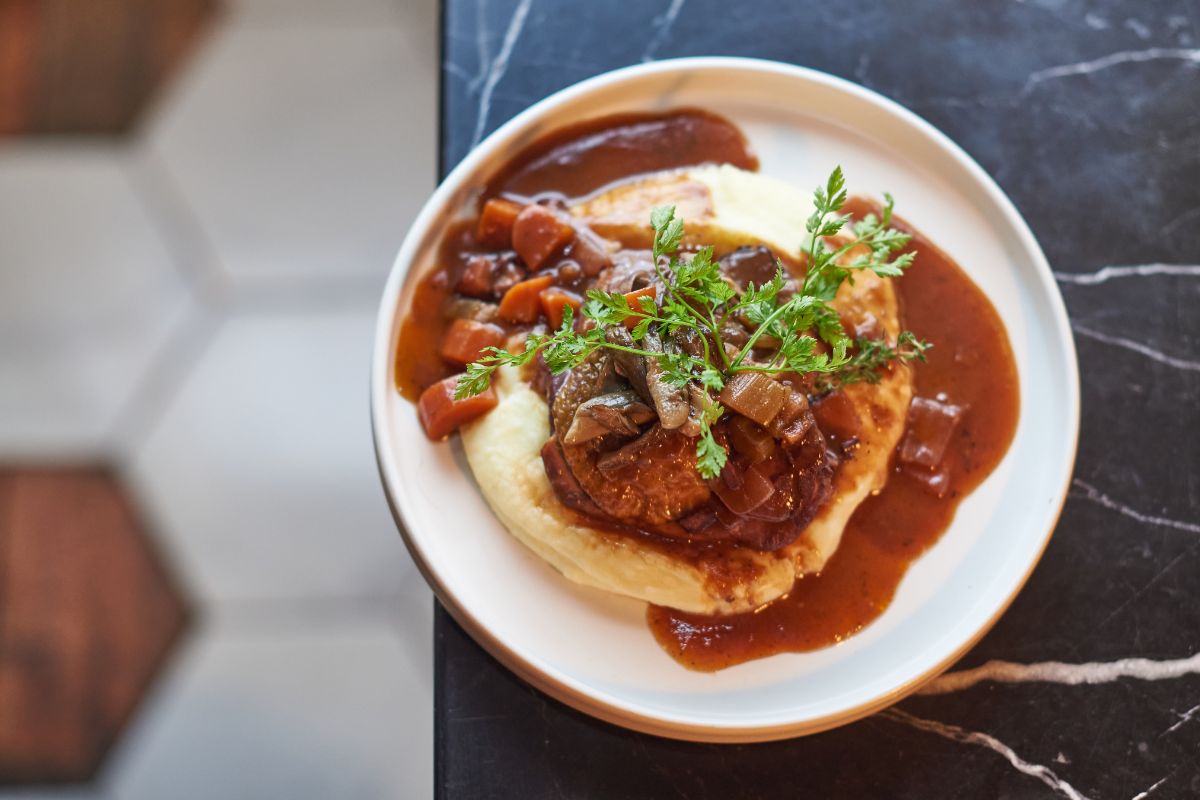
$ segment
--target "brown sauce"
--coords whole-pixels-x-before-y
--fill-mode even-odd
[[[903,468],[895,467],[884,490],[861,504],[844,533],[839,549],[820,574],[800,578],[789,595],[753,613],[723,617],[699,616],[651,606],[646,617],[657,640],[681,665],[709,671],[782,652],[812,650],[840,642],[868,625],[886,609],[909,564],[937,541],[952,519],[959,500],[987,476],[1003,456],[1016,430],[1019,383],[1004,326],[990,302],[949,257],[915,231],[911,247],[920,252],[914,265],[896,285],[902,301],[903,325],[936,345],[915,371],[915,396],[947,396],[950,402],[968,407],[943,461],[951,471],[951,492],[939,499]],[[658,170],[708,163],[728,163],[755,171],[759,165],[739,130],[726,120],[703,111],[685,110],[661,114],[643,114],[604,118],[561,129],[527,147],[481,189],[483,198],[502,196],[526,198],[549,194],[567,198],[583,197],[622,180]],[[402,322],[396,364],[397,389],[414,402],[423,389],[456,372],[438,354],[448,324],[444,309],[471,253],[480,251],[472,221],[452,224],[441,240],[436,269],[417,280],[409,312]],[[713,565],[712,582],[743,580],[748,564],[732,556]],[[680,557],[696,556],[703,546],[644,538],[643,545],[668,550]],[[872,209],[870,203],[852,199],[847,210],[858,215]],[[637,535],[615,530],[606,535]]]
[[[557,130],[523,150],[508,166],[489,181],[483,197],[502,195],[525,197],[551,192],[573,198],[584,197],[622,179],[655,171],[712,163],[731,165],[757,172],[758,163],[740,130],[722,117],[701,110],[685,109],[663,114],[628,114],[587,121]]]
[[[946,454],[952,489],[940,499],[902,468],[895,466],[883,491],[866,499],[851,518],[837,550],[821,573],[798,579],[790,594],[755,612],[723,617],[695,615],[652,605],[646,617],[658,643],[681,664],[695,670],[711,671],[782,652],[808,651],[836,644],[860,631],[885,611],[910,563],[935,543],[951,522],[958,503],[988,475],[1001,460],[1015,433],[1019,409],[1018,378],[1004,325],[989,300],[948,256],[915,231],[910,247],[919,252],[914,264],[896,284],[901,301],[904,326],[934,344],[926,363],[915,366],[915,396],[934,397],[943,392],[955,404],[968,406]],[[866,203],[851,201],[857,214],[869,209]]]
[[[739,128],[721,117],[701,110],[684,109],[662,114],[629,114],[600,118],[556,130],[525,148],[488,182],[481,195],[485,198],[503,195],[525,198],[552,192],[570,199],[581,197],[628,178],[658,170],[706,164],[730,164],[753,171],[759,166]],[[415,402],[425,388],[456,372],[439,357],[439,349],[449,323],[442,310],[465,266],[464,254],[484,249],[475,241],[473,221],[452,224],[440,242],[436,269],[417,280],[411,306],[401,325],[395,372],[397,387],[403,397]]]

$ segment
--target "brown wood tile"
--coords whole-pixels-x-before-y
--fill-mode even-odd
[[[101,469],[0,469],[0,783],[55,783],[85,781],[91,777],[184,628],[187,612],[182,598],[145,539],[133,507],[111,474]]]
[[[0,134],[122,133],[129,130],[141,110],[185,60],[216,11],[216,0],[0,0]]]

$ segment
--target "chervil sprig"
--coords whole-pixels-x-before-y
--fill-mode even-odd
[[[580,312],[589,322],[578,328],[568,307],[560,328],[551,334],[531,334],[519,353],[492,347],[459,378],[454,397],[459,400],[485,391],[499,366],[524,366],[540,353],[554,375],[580,365],[598,349],[607,348],[655,360],[665,382],[679,388],[689,387],[698,431],[696,451],[698,472],[708,479],[720,474],[729,456],[712,431],[725,410],[714,398],[734,374],[742,372],[817,374],[816,391],[824,392],[862,381],[876,382],[889,362],[923,360],[930,345],[906,331],[893,343],[871,339],[851,340],[830,302],[856,271],[869,270],[884,278],[899,276],[913,262],[913,252],[895,254],[909,242],[910,236],[891,227],[893,200],[888,194],[881,215],[869,214],[859,221],[841,213],[847,199],[844,176],[839,166],[814,193],[814,210],[806,222],[806,271],[802,281],[788,281],[781,261],[773,278],[758,286],[751,284],[741,291],[722,273],[712,247],[701,247],[685,257],[681,252],[685,224],[672,207],[655,208],[651,214],[653,266],[659,282],[656,296],[640,296],[633,302],[624,294],[591,289]],[[733,348],[723,340],[729,321],[735,320],[751,332],[744,343]],[[633,347],[611,341],[606,329],[620,325],[628,327]],[[674,343],[682,337],[692,344],[688,353]],[[652,329],[658,335],[653,348],[645,346]]]

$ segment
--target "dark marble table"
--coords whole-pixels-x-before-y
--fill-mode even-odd
[[[576,713],[524,685],[473,643],[440,609],[436,626],[436,780],[441,797],[640,797],[1008,797],[1167,798],[1200,796],[1200,3],[1051,0],[951,3],[670,0],[618,3],[529,0],[445,0],[441,168],[453,166],[484,134],[546,94],[597,73],[648,59],[707,54],[757,56],[802,64],[853,80],[909,106],[959,142],[1002,186],[1029,221],[1056,271],[1072,320],[1081,361],[1083,417],[1078,463],[1069,500],[1048,551],[1010,611],[954,671],[998,659],[1028,666],[1053,661],[1092,666],[1015,668],[1014,683],[981,682],[949,693],[912,697],[886,713],[828,733],[786,742],[747,746],[711,746],[661,740],[618,729]]]

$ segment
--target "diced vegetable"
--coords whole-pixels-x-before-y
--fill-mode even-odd
[[[800,442],[814,423],[814,417],[810,410],[810,405],[805,394],[792,388],[785,403],[768,428],[773,436],[788,445],[794,445]]]
[[[774,437],[769,432],[746,417],[739,415],[732,415],[729,419],[727,434],[734,449],[752,464],[758,463],[769,457],[777,447]]]
[[[815,418],[822,432],[829,436],[842,441],[847,441],[859,435],[861,424],[859,414],[850,399],[840,390],[824,396],[812,406]]]
[[[481,213],[477,227],[476,238],[485,247],[496,249],[507,249],[512,247],[514,224],[523,207],[519,204],[502,198],[493,198],[486,202]]]
[[[729,409],[737,412],[764,426],[768,426],[788,398],[789,391],[766,374],[758,372],[745,372],[737,374],[727,382],[720,396],[720,401]]]
[[[624,296],[631,308],[641,311],[640,297],[656,297],[657,289],[655,285],[651,285],[625,294]],[[633,316],[625,318],[624,323],[625,327],[631,330],[640,323],[642,318]]]
[[[932,469],[941,462],[950,439],[964,412],[962,407],[932,399],[917,397],[912,400],[908,413],[906,432],[898,452],[898,459],[905,463],[921,465]]]
[[[569,254],[580,266],[584,274],[590,277],[598,275],[601,271],[612,263],[610,255],[602,241],[588,230],[576,230],[576,237]]]
[[[496,265],[494,259],[484,255],[474,255],[468,259],[463,273],[456,287],[459,293],[479,298],[489,297],[494,290],[495,271]]]
[[[926,492],[939,499],[943,498],[950,492],[951,486],[950,469],[945,465],[932,469],[913,464],[903,464],[903,471],[917,481]]]
[[[539,297],[542,309],[546,316],[552,330],[556,330],[561,327],[564,314],[564,308],[569,306],[576,317],[582,305],[582,299],[578,294],[559,287],[552,286],[541,291]]]
[[[553,275],[542,275],[516,283],[506,292],[501,300],[498,315],[501,319],[516,323],[531,323],[537,320],[541,307],[539,294],[553,283]]]
[[[512,246],[531,270],[538,270],[554,255],[569,243],[575,236],[574,228],[550,209],[540,205],[533,204],[525,207],[516,218],[512,228]]]
[[[794,493],[784,490],[780,490],[779,482],[785,480],[795,480],[789,476],[788,478],[777,478],[771,482],[775,490],[764,502],[757,506],[750,512],[750,516],[757,519],[774,522],[782,522],[792,516],[795,510],[796,497]],[[755,471],[759,471],[763,464],[751,468]]]
[[[443,340],[440,352],[445,359],[461,366],[476,361],[484,355],[483,350],[487,347],[500,347],[504,342],[506,334],[503,328],[493,324],[467,319],[456,319],[450,326]]]
[[[443,439],[456,430],[462,425],[488,412],[497,405],[498,399],[492,386],[480,394],[461,400],[455,400],[454,395],[459,375],[455,375],[435,383],[424,391],[418,401],[418,416],[427,436],[434,441]]]
[[[774,484],[756,469],[752,468],[740,472],[728,463],[721,475],[709,481],[709,486],[727,508],[736,514],[746,514],[762,505],[776,492]],[[737,474],[737,478],[731,481],[727,476]]]

